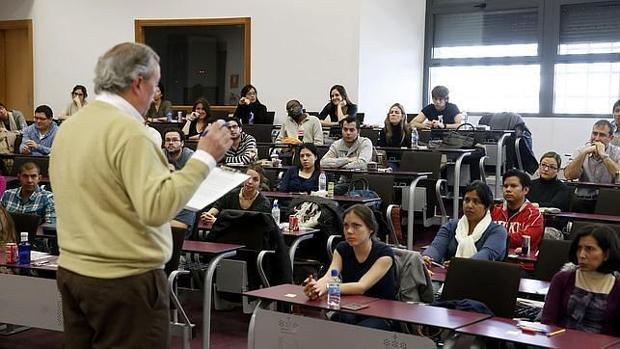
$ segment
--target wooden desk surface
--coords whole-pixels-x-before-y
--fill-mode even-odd
[[[244,245],[231,244],[197,241],[191,241],[187,240],[184,241],[182,250],[188,252],[193,252],[211,254],[217,254],[231,251],[240,249],[244,247]]]
[[[364,174],[381,175],[392,175],[398,177],[416,177],[425,175],[427,176],[432,175],[432,172],[425,172],[403,171],[386,172],[372,171],[362,170],[346,169],[338,168],[336,169],[326,168],[321,169],[326,172],[344,174],[353,174],[360,173]]]
[[[525,278],[521,278],[519,288],[520,293],[536,295],[544,295],[548,289],[550,282],[546,281]],[[433,266],[431,269],[432,274],[431,279],[434,281],[441,282],[445,282],[446,275],[447,273],[447,269],[443,269],[436,266]]]
[[[362,309],[356,312],[357,314],[401,321],[449,329],[454,329],[478,322],[491,316],[485,314],[477,313],[420,304],[410,304],[398,301],[390,300],[380,300],[370,304],[368,308]]]
[[[565,212],[561,212],[556,214],[544,213],[544,217],[554,219],[559,218],[572,220],[591,221],[601,222],[608,223],[620,224],[620,216],[612,215],[608,215],[588,213]]]
[[[8,264],[4,258],[0,262],[0,266],[11,268],[15,268],[37,270],[41,270],[56,271],[58,268],[58,256],[54,255],[50,255],[40,258],[36,259],[29,264]]]
[[[360,203],[367,204],[382,200],[379,198],[364,198],[360,197],[348,196],[335,195],[335,196],[327,198],[328,199],[343,203]],[[261,193],[266,197],[270,198],[283,199],[292,199],[297,197],[308,196],[307,194],[294,193],[280,192],[262,191]]]
[[[583,182],[579,181],[563,181],[566,185],[579,187],[596,189],[603,188],[620,188],[620,184],[608,183]]]
[[[244,295],[257,298],[283,302],[294,304],[302,305],[315,308],[328,309],[326,297],[315,300],[310,300],[303,292],[303,286],[290,284],[283,284],[276,286],[245,292]],[[380,300],[376,298],[357,295],[349,295],[341,297],[341,305],[357,303],[358,304],[369,304]]]
[[[543,334],[532,334],[524,333],[515,326],[516,321],[504,318],[494,317],[457,329],[457,332],[461,333],[492,338],[542,347],[563,349],[570,348],[602,348],[609,345],[620,342],[620,338],[597,334],[590,333],[567,329],[566,332],[550,337]],[[555,326],[550,327],[555,329]]]

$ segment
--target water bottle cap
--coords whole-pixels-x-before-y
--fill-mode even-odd
[[[337,277],[338,275],[338,271],[336,269],[332,269],[331,272],[331,276],[333,277]]]
[[[21,235],[21,240],[24,241],[24,240],[27,241],[28,239],[28,234],[30,233],[26,232],[21,232],[20,237]]]

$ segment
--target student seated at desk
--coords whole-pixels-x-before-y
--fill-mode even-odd
[[[316,145],[320,145],[324,144],[324,137],[320,121],[317,117],[310,115],[303,110],[303,105],[297,100],[291,100],[286,103],[287,117],[283,123],[280,131],[276,139],[276,143],[296,144],[307,143],[312,143]]]
[[[79,111],[83,107],[87,105],[88,103],[86,99],[88,95],[86,87],[82,85],[75,85],[72,90],[71,95],[72,99],[66,108],[64,113],[59,116],[59,119],[64,120],[68,118]]]
[[[341,122],[343,120],[350,116],[355,117],[357,114],[357,105],[351,102],[348,97],[346,90],[342,85],[333,85],[330,90],[330,101],[319,114],[319,118],[322,126],[338,126]]]
[[[304,293],[312,300],[326,295],[326,286],[331,277],[331,270],[337,270],[341,275],[342,283],[340,287],[341,295],[362,295],[384,299],[395,300],[397,290],[393,250],[390,247],[373,238],[379,228],[373,213],[366,205],[357,204],[350,207],[344,212],[344,233],[345,241],[339,243],[334,252],[332,262],[325,275],[318,280],[314,280],[311,275],[305,282]],[[361,326],[387,330],[391,329],[390,323],[382,319],[363,317],[350,314],[338,313],[331,319]]]
[[[542,322],[572,329],[620,337],[620,279],[614,274],[620,267],[620,245],[614,232],[609,227],[593,226],[575,236],[571,244],[569,258],[572,264],[568,264],[559,272],[552,279],[542,312]]]
[[[48,105],[40,105],[35,110],[34,119],[34,123],[24,129],[22,141],[20,147],[20,153],[25,155],[46,156],[50,155],[52,145],[58,129],[57,125],[53,120],[53,111]]]
[[[318,158],[318,151],[315,145],[311,143],[303,143],[298,149],[296,156],[300,163],[296,166],[290,167],[284,175],[279,186],[279,191],[284,192],[309,192],[318,190],[318,180],[320,173]]]
[[[377,145],[381,147],[402,147],[411,148],[411,129],[407,121],[406,113],[403,106],[399,103],[396,103],[391,106],[387,115],[384,121],[384,127],[379,133],[379,137]],[[389,152],[388,150],[387,154],[389,166],[394,170],[399,170],[399,164],[397,160],[399,160],[401,156],[399,152]]]
[[[541,158],[539,164],[539,178],[532,181],[527,197],[536,207],[551,207],[558,208],[562,211],[568,211],[570,198],[570,190],[567,185],[557,178],[558,171],[561,165],[561,158],[559,154],[555,152],[546,152]]]
[[[20,188],[6,190],[1,199],[0,202],[7,211],[11,213],[30,214],[39,216],[42,223],[56,224],[56,214],[53,196],[51,192],[43,189],[39,185],[41,178],[39,166],[33,162],[26,162],[18,169],[18,178],[20,182]]]
[[[507,171],[502,175],[504,203],[496,205],[491,211],[491,216],[493,221],[505,227],[510,238],[509,247],[515,249],[515,253],[520,254],[523,240],[523,236],[530,236],[531,240],[529,254],[534,255],[538,250],[539,244],[543,237],[544,225],[542,216],[537,208],[530,202],[526,199],[531,183],[530,177],[525,173],[516,169],[512,169]],[[533,270],[533,265],[523,265],[523,269]]]
[[[458,108],[455,104],[449,103],[449,91],[447,87],[443,86],[436,86],[431,90],[432,103],[423,108],[421,112],[411,121],[411,127],[415,127],[420,129],[443,128],[458,128],[462,122],[462,116]]]
[[[202,132],[204,132],[211,121],[211,110],[209,102],[204,98],[202,97],[195,101],[192,108],[192,112],[187,117],[186,122],[182,130],[185,134],[189,140],[198,140]]]
[[[493,203],[493,195],[488,185],[480,181],[474,181],[466,187],[463,202],[463,209],[464,215],[458,220],[451,220],[442,226],[431,244],[423,253],[423,259],[429,270],[433,261],[449,266],[449,260],[453,257],[459,257],[486,260],[501,260],[505,257],[507,233],[504,227],[493,222],[489,210]]]
[[[168,114],[173,112],[172,107],[172,103],[168,100],[164,100],[164,89],[161,83],[155,88],[155,93],[152,101],[146,114],[147,120],[153,122],[163,122],[168,121]]]
[[[211,225],[215,222],[219,213],[223,210],[227,209],[255,211],[267,213],[271,212],[270,202],[265,196],[260,193],[259,189],[264,177],[262,167],[253,163],[247,167],[246,174],[250,176],[244,183],[242,187],[234,189],[215,202],[208,211],[201,214],[200,219],[204,224]]]
[[[358,121],[355,117],[349,116],[341,121],[342,131],[342,138],[331,145],[328,151],[323,157],[320,162],[321,167],[326,168],[366,169],[368,161],[371,161],[373,153],[373,146],[371,140],[365,137],[359,136],[360,125]]]
[[[240,92],[241,97],[234,113],[234,117],[240,120],[244,125],[253,124],[268,124],[271,122],[267,122],[267,108],[258,100],[256,88],[253,85],[249,84],[243,87]]]

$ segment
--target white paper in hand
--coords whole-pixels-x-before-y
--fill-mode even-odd
[[[201,210],[221,197],[233,189],[246,180],[249,176],[234,170],[218,168],[213,169],[199,187],[185,207],[185,208],[193,211],[197,211]]]

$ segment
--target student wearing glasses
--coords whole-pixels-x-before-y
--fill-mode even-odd
[[[539,164],[539,178],[532,181],[529,191],[527,195],[528,200],[539,207],[551,207],[558,208],[563,211],[569,210],[570,190],[567,185],[557,178],[558,172],[561,165],[561,156],[557,153],[552,151],[544,154],[541,158]]]
[[[606,120],[598,120],[593,126],[589,142],[580,148],[576,150],[572,157],[572,161],[568,164],[564,170],[565,177],[570,180],[577,179],[582,182],[607,183],[613,183],[616,175],[620,170],[620,147],[610,144],[614,137],[612,124]],[[574,209],[575,212],[593,212],[599,192],[595,189],[585,188],[577,188],[575,193],[578,199]]]
[[[168,161],[171,170],[178,170],[184,167],[187,162],[192,156],[194,152],[193,150],[184,146],[185,136],[182,131],[178,129],[170,128],[164,132],[164,152]]]
[[[86,87],[82,85],[75,85],[71,93],[72,101],[68,105],[63,116],[62,114],[59,118],[63,120],[67,118],[76,113],[83,107],[89,103],[86,100],[87,96],[88,96]]]

